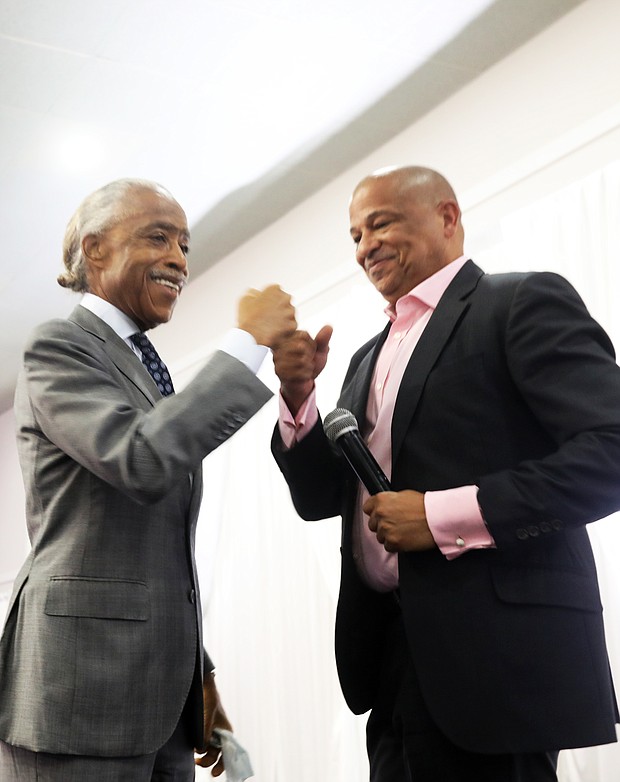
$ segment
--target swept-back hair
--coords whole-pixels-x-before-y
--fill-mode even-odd
[[[63,287],[79,292],[89,291],[85,261],[82,248],[83,238],[89,235],[100,235],[133,213],[126,195],[131,189],[150,190],[164,195],[174,200],[171,194],[157,183],[147,180],[126,178],[117,180],[107,184],[86,197],[73,215],[66,228],[63,244],[63,261],[65,269],[57,278],[57,282]]]

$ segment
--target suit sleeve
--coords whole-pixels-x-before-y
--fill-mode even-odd
[[[620,373],[609,338],[590,316],[578,295],[566,280],[554,274],[527,275],[517,287],[508,312],[505,328],[505,352],[511,377],[535,419],[556,444],[555,450],[542,457],[519,462],[515,467],[484,476],[480,479],[478,498],[485,519],[499,547],[514,542],[515,528],[518,538],[536,537],[542,533],[582,525],[612,513],[620,507]]]
[[[20,418],[77,463],[138,502],[147,503],[157,502],[182,478],[197,468],[204,457],[232,435],[273,396],[247,367],[226,353],[217,352],[182,392],[164,399],[153,407],[117,368],[95,338],[68,321],[53,321],[39,328],[26,349],[21,404],[29,407]]]
[[[293,503],[298,514],[305,520],[315,520],[342,515],[347,501],[357,483],[343,457],[336,447],[331,444],[324,432],[320,413],[317,422],[307,434],[290,449],[285,447],[276,424],[271,444],[272,453],[289,487]],[[361,361],[374,349],[380,334],[370,340],[353,355],[346,374],[338,406],[349,406],[352,400],[350,389],[355,380]]]
[[[314,426],[305,437],[288,450],[282,441],[278,425],[274,429],[271,446],[273,455],[289,487],[294,506],[298,514],[305,520],[315,520],[332,517],[342,513],[345,487],[345,476],[342,459],[336,454],[324,433],[320,417]]]

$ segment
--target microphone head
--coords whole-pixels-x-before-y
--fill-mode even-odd
[[[337,408],[327,414],[323,422],[324,431],[330,441],[335,443],[339,437],[348,432],[359,430],[358,423],[355,417],[349,410],[342,408]]]

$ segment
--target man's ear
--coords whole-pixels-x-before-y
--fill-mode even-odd
[[[103,244],[102,237],[95,234],[87,234],[82,241],[82,251],[85,257],[93,266],[100,267],[104,265],[105,255],[105,250]]]
[[[460,209],[455,200],[445,200],[440,203],[441,212],[443,219],[445,235],[447,238],[451,238],[455,233],[459,225]]]

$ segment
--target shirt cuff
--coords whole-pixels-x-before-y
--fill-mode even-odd
[[[238,328],[234,328],[225,335],[220,344],[220,349],[243,363],[255,374],[258,372],[264,359],[268,352],[269,348],[257,344],[253,337],[247,332]]]
[[[315,389],[313,389],[300,408],[295,417],[291,413],[281,393],[279,395],[279,419],[278,423],[281,439],[286,449],[290,449],[306,435],[311,430],[318,420],[318,410],[316,404],[316,398]]]
[[[448,560],[454,559],[471,549],[496,548],[494,540],[485,524],[477,499],[478,486],[471,485],[440,491],[425,492],[424,502],[428,525],[437,545]]]

